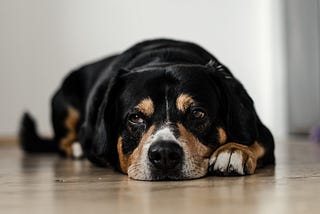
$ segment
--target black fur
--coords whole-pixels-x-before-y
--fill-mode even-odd
[[[184,121],[183,117],[176,112],[170,112],[173,121],[181,122],[205,144],[214,148],[219,147],[218,143],[216,127],[225,127],[229,141],[235,142],[246,145],[251,145],[257,140],[261,142],[267,153],[261,162],[265,164],[274,162],[273,152],[274,148],[273,138],[270,132],[261,122],[255,111],[253,102],[242,85],[231,73],[228,69],[209,53],[200,47],[192,43],[162,39],[142,42],[130,48],[121,54],[113,56],[83,67],[71,73],[65,80],[52,99],[52,120],[55,136],[52,140],[42,139],[37,135],[32,119],[27,115],[22,119],[20,135],[22,147],[27,151],[38,152],[59,150],[57,145],[66,132],[64,124],[67,108],[71,106],[80,112],[80,121],[78,125],[79,139],[87,157],[94,163],[101,166],[112,165],[117,167],[119,162],[116,146],[118,136],[124,136],[124,142],[128,143],[123,147],[124,153],[130,153],[136,146],[137,139],[128,131],[127,117],[133,107],[143,97],[152,96],[153,100],[161,100],[165,93],[172,95],[189,92],[198,100],[199,104],[210,109],[208,113],[209,117],[206,123],[198,124],[191,122]],[[161,123],[165,113],[162,109],[158,109],[157,118],[146,118],[149,125],[154,122]],[[158,102],[156,106],[164,105]]]
[[[57,145],[52,139],[40,138],[37,132],[36,125],[33,118],[27,113],[26,112],[23,116],[20,127],[20,134],[19,132],[20,138],[21,146],[24,151],[31,153],[35,153],[44,152],[49,153],[54,152],[58,152],[58,148]]]

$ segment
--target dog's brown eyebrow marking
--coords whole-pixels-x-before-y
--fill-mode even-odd
[[[151,117],[154,112],[154,104],[150,97],[143,99],[136,107],[137,109],[145,115]]]
[[[191,96],[187,94],[183,94],[179,95],[179,96],[176,101],[176,105],[177,109],[183,112],[185,112],[191,105],[195,103]]]

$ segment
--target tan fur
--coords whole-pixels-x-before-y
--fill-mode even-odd
[[[202,159],[208,159],[210,156],[212,152],[212,149],[202,144],[191,132],[187,131],[185,127],[180,123],[177,123],[180,134],[180,136],[179,140],[184,143],[190,153],[190,154],[197,162],[198,160],[200,165],[201,164],[200,162],[204,160]]]
[[[65,121],[65,126],[67,130],[67,133],[65,137],[61,139],[60,143],[59,145],[60,149],[64,151],[68,157],[71,157],[72,155],[72,145],[77,139],[77,135],[76,128],[77,124],[79,121],[80,115],[79,117],[79,112],[75,109],[71,107],[68,108],[68,113],[67,117]]]
[[[186,94],[182,94],[177,98],[176,103],[176,105],[177,109],[181,111],[181,112],[185,112],[193,103],[194,105],[194,101],[191,96],[190,96]]]
[[[136,108],[145,115],[151,117],[154,112],[154,104],[152,100],[150,99],[152,98],[147,98],[145,99],[144,99],[138,104]]]
[[[247,173],[249,174],[253,174],[257,166],[257,162],[259,158],[260,158],[264,155],[265,151],[263,147],[257,142],[250,146],[248,146],[232,142],[225,144],[218,148],[213,154],[213,156],[217,157],[219,153],[226,152],[226,151],[230,153],[234,152],[238,153],[242,156],[242,160],[245,162],[242,164],[245,164],[247,169]]]
[[[226,143],[227,137],[225,130],[222,128],[218,128],[219,142],[221,144],[222,144]]]
[[[118,140],[117,144],[117,148],[119,156],[120,166],[122,172],[126,174],[127,173],[128,165],[128,157],[129,159],[128,155],[124,155],[122,151],[122,137],[119,137]]]
[[[143,146],[155,130],[155,126],[151,126],[149,129],[142,137],[137,148],[133,151],[131,155],[124,155],[122,151],[122,139],[123,138],[119,137],[117,147],[120,161],[120,165],[122,172],[126,174],[128,173],[128,169],[130,166],[131,165],[136,163],[139,162],[139,159],[141,155],[141,151],[143,147]]]
[[[265,153],[265,149],[257,142],[255,142],[251,147],[250,145],[251,150],[256,154],[256,156],[258,159],[262,157]]]

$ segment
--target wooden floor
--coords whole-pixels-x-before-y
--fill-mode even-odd
[[[243,177],[209,177],[196,180],[176,182],[146,182],[130,180],[124,175],[115,172],[111,169],[103,169],[95,167],[86,161],[75,161],[62,159],[54,155],[26,155],[21,152],[16,144],[0,141],[0,213],[55,213],[131,213],[147,214],[190,213],[307,213],[320,213],[320,145],[313,144],[304,139],[295,139],[287,141],[278,141],[276,150],[277,166],[258,170],[255,175]]]

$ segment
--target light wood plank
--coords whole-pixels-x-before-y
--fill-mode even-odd
[[[294,139],[294,140],[278,142],[276,151],[277,163],[275,167],[269,167],[257,171],[255,175],[243,177],[209,177],[196,180],[172,182],[146,182],[130,180],[126,176],[109,169],[98,168],[85,161],[75,161],[61,158],[55,155],[27,155],[21,152],[17,145],[12,143],[0,144],[0,201],[1,213],[111,213],[137,213],[141,214],[146,213],[229,213],[319,213],[320,187],[320,145],[313,144],[304,139]]]

